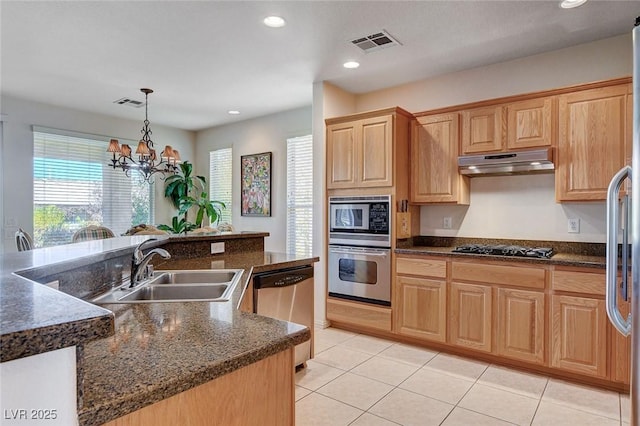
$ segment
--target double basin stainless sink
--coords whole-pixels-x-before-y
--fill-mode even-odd
[[[186,270],[156,271],[154,276],[138,284],[133,288],[129,288],[129,282],[111,291],[90,301],[96,304],[168,302],[195,301],[224,302],[229,300],[244,271],[243,269],[225,269],[223,270]]]

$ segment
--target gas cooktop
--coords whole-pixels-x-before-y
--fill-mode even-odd
[[[541,258],[551,258],[553,255],[553,248],[535,247],[529,247],[513,245],[490,245],[468,244],[454,248],[453,252],[468,253],[494,255]]]

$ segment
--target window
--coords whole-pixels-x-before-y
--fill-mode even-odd
[[[209,194],[210,200],[223,202],[227,208],[222,209],[221,217],[218,223],[232,223],[232,148],[225,148],[210,152],[210,172],[209,185],[210,183]]]
[[[75,231],[88,225],[94,224],[108,227],[117,235],[122,234],[133,225],[144,223],[153,223],[153,185],[145,182],[135,170],[129,177],[121,170],[115,170],[110,167],[110,154],[106,152],[108,138],[47,129],[34,128],[33,186],[34,192],[34,240],[37,247],[43,247],[69,243]],[[136,142],[128,142],[134,146]]]
[[[287,216],[286,245],[288,253],[311,256],[312,252],[313,194],[313,150],[312,135],[287,140]]]

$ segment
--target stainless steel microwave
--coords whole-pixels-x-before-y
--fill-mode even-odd
[[[391,221],[391,196],[387,195],[380,196],[337,196],[329,197],[329,239],[331,244],[341,244],[365,246],[390,247]]]

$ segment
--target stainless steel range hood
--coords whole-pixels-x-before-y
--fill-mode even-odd
[[[542,173],[551,173],[554,169],[552,148],[546,148],[533,150],[462,156],[458,157],[458,164],[460,173],[471,177],[475,176],[498,175],[523,174]]]

